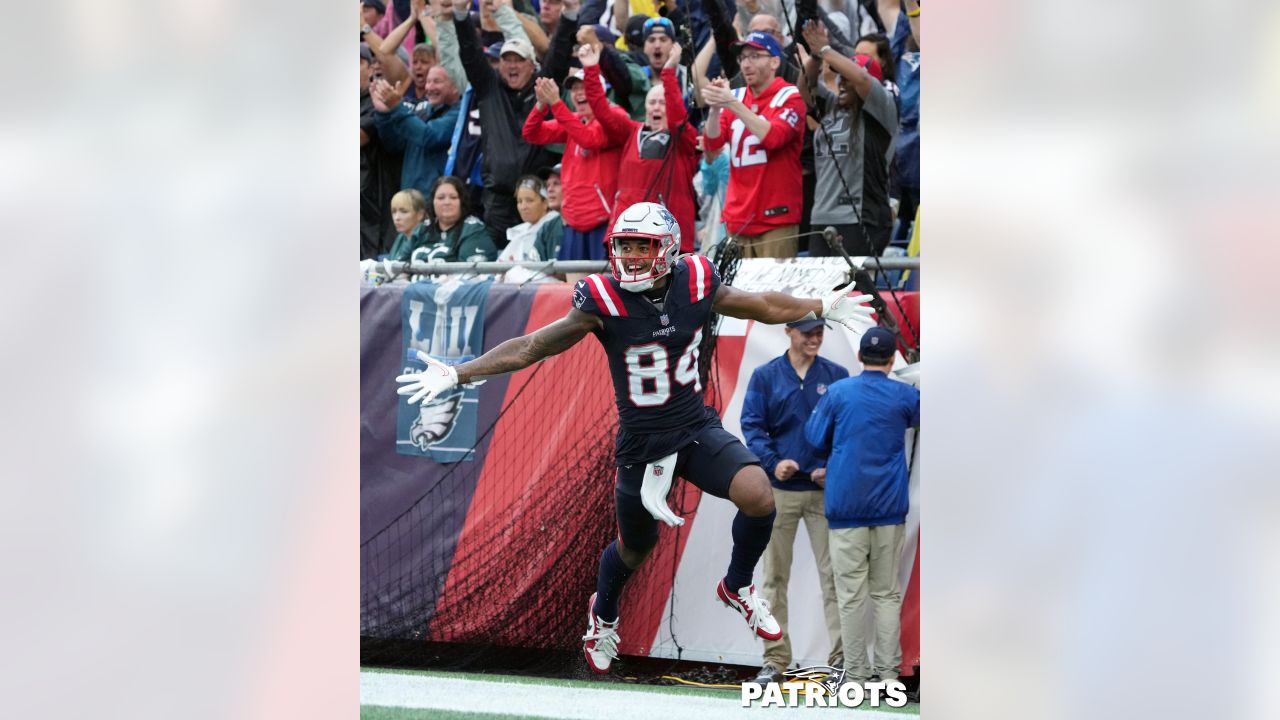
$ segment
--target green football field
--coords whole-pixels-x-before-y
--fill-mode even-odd
[[[882,702],[879,708],[761,707],[742,708],[740,690],[730,689],[652,685],[537,678],[521,676],[382,669],[366,667],[361,669],[361,718],[380,720],[438,719],[497,720],[564,718],[577,720],[614,719],[675,720],[682,717],[706,720],[744,717],[813,717],[819,713],[836,713],[843,717],[895,720],[913,720],[919,716],[919,705],[909,704],[902,708],[892,708]]]

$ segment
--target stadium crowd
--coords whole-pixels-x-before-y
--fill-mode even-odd
[[[727,235],[736,238],[746,257],[829,256],[833,251],[815,230],[834,225],[851,255],[881,254],[890,243],[906,246],[919,202],[919,3],[913,0],[486,0],[363,0],[360,7],[361,173],[361,259],[434,261],[605,259],[605,232],[623,208],[643,200],[665,204],[681,225],[681,252],[706,251]]]

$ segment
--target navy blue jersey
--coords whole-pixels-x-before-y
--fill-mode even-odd
[[[715,266],[699,254],[680,257],[671,271],[661,308],[642,294],[623,290],[612,274],[598,273],[578,281],[573,296],[574,307],[603,319],[603,330],[596,333],[608,358],[619,415],[620,434],[633,435],[673,434],[692,440],[692,434],[685,435],[683,431],[700,428],[716,415],[704,403],[698,371],[699,349],[721,280]]]

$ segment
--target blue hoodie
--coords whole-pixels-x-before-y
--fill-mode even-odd
[[[430,201],[431,187],[442,173],[453,139],[453,133],[459,111],[459,104],[430,107],[428,120],[422,120],[407,106],[400,104],[389,113],[375,112],[375,125],[388,148],[394,151],[403,150],[401,189],[416,188]]]
[[[908,474],[904,435],[908,428],[919,426],[919,392],[915,387],[888,377],[884,372],[864,370],[861,374],[833,384],[806,423],[805,434],[808,441],[820,450],[831,450],[826,477],[825,512],[830,528],[868,527],[904,523],[908,509]]]
[[[819,454],[805,439],[805,423],[831,385],[850,376],[847,369],[822,357],[817,357],[802,381],[785,354],[759,367],[753,372],[745,395],[741,421],[744,437],[749,447],[759,458],[773,486],[783,490],[822,490],[808,478],[812,470],[826,466],[825,453]],[[773,475],[774,467],[783,459],[795,460],[801,469],[787,481],[781,483]]]

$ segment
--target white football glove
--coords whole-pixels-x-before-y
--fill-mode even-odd
[[[822,298],[822,317],[842,324],[855,331],[876,325],[876,321],[871,317],[875,310],[870,307],[866,307],[860,304],[872,300],[872,295],[850,295],[848,293],[855,283],[851,282],[830,293]]]
[[[397,390],[397,395],[409,395],[408,402],[412,404],[421,401],[428,403],[438,395],[458,385],[458,377],[455,369],[451,366],[440,362],[420,351],[415,351],[418,358],[426,364],[427,368],[421,372],[402,374],[395,379],[402,384]]]
[[[641,491],[642,504],[654,518],[670,526],[684,525],[684,519],[674,514],[665,501],[673,481],[678,453],[673,453],[646,466]]]

